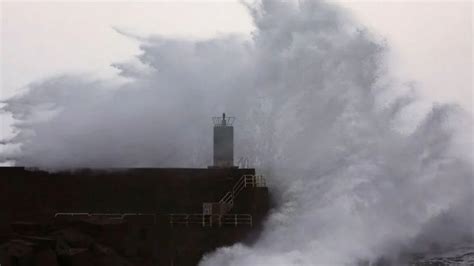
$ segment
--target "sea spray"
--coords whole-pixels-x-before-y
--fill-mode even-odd
[[[203,167],[211,161],[210,117],[225,112],[236,116],[236,157],[247,156],[259,172],[266,174],[278,205],[269,217],[261,238],[250,247],[240,244],[220,249],[204,258],[202,265],[350,265],[362,260],[373,261],[382,256],[390,257],[422,243],[443,242],[436,234],[454,225],[435,221],[446,215],[464,225],[463,236],[472,235],[471,210],[473,176],[471,151],[460,149],[473,145],[461,132],[472,132],[471,122],[458,107],[449,105],[426,106],[419,103],[416,95],[390,78],[384,60],[386,48],[335,5],[314,1],[282,2],[278,1],[263,1],[248,7],[256,28],[250,40],[231,35],[199,41],[154,37],[143,40],[137,62],[114,64],[129,81],[119,86],[79,76],[63,76],[32,84],[27,92],[7,100],[3,109],[15,118],[17,135],[8,142],[19,145],[20,149],[7,156],[19,165],[56,169],[86,167],[113,167],[158,166]]]

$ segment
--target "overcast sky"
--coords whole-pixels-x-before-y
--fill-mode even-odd
[[[1,1],[1,48],[0,99],[12,96],[28,83],[53,75],[72,72],[90,73],[102,77],[112,77],[116,72],[109,64],[126,60],[139,53],[137,41],[119,34],[114,28],[141,36],[159,35],[190,38],[207,38],[226,33],[236,33],[249,36],[253,28],[245,8],[236,1],[150,1],[138,3],[102,1],[88,2],[30,2],[26,3]],[[459,103],[472,112],[472,61],[472,43],[473,39],[472,20],[473,4],[469,1],[344,1],[339,3],[350,11],[354,17],[378,35],[385,38],[391,49],[389,60],[393,74],[407,81],[415,81],[421,93],[430,101]],[[9,134],[9,119],[2,115],[1,139]]]

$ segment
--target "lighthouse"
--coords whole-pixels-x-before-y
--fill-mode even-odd
[[[213,167],[221,168],[234,167],[234,156],[233,129],[233,123],[236,117],[226,117],[224,112],[221,117],[213,117],[213,125],[214,123],[213,132]]]

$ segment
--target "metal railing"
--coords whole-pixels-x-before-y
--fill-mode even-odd
[[[249,168],[250,166],[250,160],[246,157],[240,157],[237,163],[237,166],[240,168]]]
[[[243,189],[247,187],[266,187],[266,183],[265,178],[261,175],[243,175],[236,183],[233,187],[231,191],[227,192],[221,199],[219,203],[225,204],[228,206],[227,211],[228,211],[233,208],[235,198],[236,198]]]
[[[169,222],[171,226],[187,226],[185,227],[196,225],[203,227],[211,227],[234,226],[234,227],[241,226],[252,226],[252,216],[249,214],[229,214],[221,215],[187,214],[169,214]]]
[[[206,214],[202,213],[198,214],[186,214],[179,213],[175,214],[168,214],[170,225],[183,225],[187,226],[192,225],[200,225],[203,227],[208,227],[230,225],[238,226],[243,225],[252,226],[252,217],[250,214]],[[234,185],[231,190],[224,195],[218,203],[222,204],[226,207],[224,213],[226,213],[232,209],[236,198],[244,188],[251,187],[266,187],[266,181],[262,175],[243,175]],[[76,212],[59,212],[54,215],[55,218],[62,217],[106,217],[112,219],[119,219],[123,220],[127,217],[140,216],[148,216],[153,217],[153,221],[156,225],[157,218],[155,213],[98,213]]]
[[[82,213],[76,212],[78,213],[71,213],[61,212],[59,213],[55,213],[54,217],[57,218],[55,217],[62,216],[90,216],[90,213]]]
[[[225,113],[223,113],[223,115],[219,117],[212,117],[213,123],[215,127],[226,126],[232,126],[234,121],[235,121],[235,117],[226,117]]]
[[[156,225],[156,214],[152,213],[88,213],[76,212],[78,213],[70,212],[58,212],[60,213],[55,213],[54,218],[63,217],[106,217],[112,219],[118,219],[122,220],[128,217],[144,217],[146,216],[153,217],[153,221]]]

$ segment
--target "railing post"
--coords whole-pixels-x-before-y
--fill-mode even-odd
[[[234,214],[234,224],[236,228],[237,226],[237,214]]]

